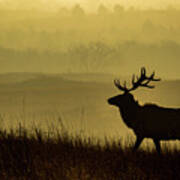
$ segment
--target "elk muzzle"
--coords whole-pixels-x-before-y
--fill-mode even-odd
[[[108,104],[113,105],[115,105],[114,98],[110,98],[106,101],[108,101]]]

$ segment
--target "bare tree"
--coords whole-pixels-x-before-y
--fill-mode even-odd
[[[156,147],[157,152],[161,153],[160,140],[180,139],[180,109],[166,108],[153,104],[146,104],[142,106],[138,104],[138,103],[130,92],[137,89],[139,87],[153,88],[155,87],[149,84],[152,81],[160,81],[160,79],[154,79],[155,73],[154,71],[150,76],[146,76],[146,69],[141,67],[141,72],[140,77],[135,78],[135,75],[133,75],[132,80],[132,87],[127,89],[126,82],[124,82],[124,86],[121,85],[119,80],[114,81],[116,87],[120,90],[124,92],[122,95],[118,95],[114,97],[108,99],[108,103],[118,107],[123,120],[127,126],[133,130],[136,136],[136,142],[133,149],[135,151],[140,145],[144,138],[152,138],[154,143]]]

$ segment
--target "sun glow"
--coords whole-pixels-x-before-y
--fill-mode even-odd
[[[4,5],[2,6],[24,9],[22,8],[27,9],[27,8],[32,9],[32,8],[37,9],[56,10],[60,8],[58,7],[65,7],[70,8],[76,4],[78,4],[87,11],[96,11],[99,5],[102,4],[111,9],[113,8],[115,4],[118,4],[124,7],[125,9],[133,7],[139,9],[146,9],[148,8],[159,9],[163,8],[164,9],[168,7],[174,7],[178,8],[180,7],[180,3],[176,0],[145,0],[147,1],[141,0],[65,0],[67,1],[61,0],[37,0],[34,2],[30,0],[25,0],[27,1],[21,0],[0,0],[0,2]]]

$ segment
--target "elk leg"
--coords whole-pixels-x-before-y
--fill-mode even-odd
[[[133,148],[133,152],[137,150],[143,139],[143,137],[139,137],[137,136],[135,144]]]
[[[156,147],[156,149],[159,155],[160,153],[161,155],[161,150],[160,141],[157,139],[153,139],[153,141]]]

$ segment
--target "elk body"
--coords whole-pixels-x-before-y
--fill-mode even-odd
[[[144,138],[152,138],[154,143],[156,147],[157,152],[161,153],[160,140],[167,140],[180,139],[180,109],[166,108],[158,106],[154,104],[146,104],[142,106],[137,103],[134,98],[130,91],[134,90],[141,86],[142,87],[153,88],[155,87],[148,84],[152,81],[160,81],[160,79],[155,79],[154,77],[155,73],[153,73],[149,76],[146,76],[146,72],[145,68],[141,68],[141,75],[135,81],[135,77],[133,74],[132,83],[132,88],[128,89],[126,86],[126,82],[122,87],[119,80],[114,81],[116,87],[120,90],[124,92],[122,95],[118,95],[114,97],[108,99],[108,104],[116,106],[119,108],[121,116],[124,122],[127,126],[133,130],[136,136],[136,142],[133,149],[135,151],[140,145]]]

